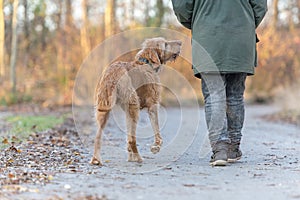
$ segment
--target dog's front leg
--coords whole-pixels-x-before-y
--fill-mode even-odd
[[[159,152],[162,144],[163,142],[162,138],[160,134],[158,119],[158,105],[156,104],[148,108],[148,112],[152,127],[154,132],[155,138],[154,144],[151,147],[151,152],[155,154]]]

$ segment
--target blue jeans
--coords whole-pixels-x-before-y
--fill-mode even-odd
[[[244,120],[244,100],[245,82],[247,75],[246,73],[212,74],[214,73],[201,73],[202,83],[202,92],[204,97],[205,103],[205,115],[211,146],[214,147],[216,143],[221,142],[232,143],[239,144],[241,140],[242,136],[241,129],[242,131]]]

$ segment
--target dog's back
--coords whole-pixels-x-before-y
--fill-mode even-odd
[[[142,83],[142,81],[147,80],[147,77],[143,77],[143,70],[136,68],[134,62],[116,62],[107,68],[102,77],[98,82],[96,89],[95,95],[95,99],[96,107],[98,111],[107,111],[111,110],[113,106],[117,103],[126,104],[139,104],[137,96],[135,91]]]
[[[127,72],[126,67],[123,66],[127,63],[121,62],[116,62],[107,68],[100,80],[98,82],[95,93],[95,97],[96,109],[99,111],[107,111],[111,110],[117,99],[117,86],[122,76],[124,76]]]

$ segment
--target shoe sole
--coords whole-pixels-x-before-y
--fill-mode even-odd
[[[210,163],[211,166],[226,166],[228,162],[224,160],[217,160],[215,161]]]
[[[228,159],[227,161],[228,163],[232,163],[236,162],[242,158],[240,157],[238,157],[234,159]]]

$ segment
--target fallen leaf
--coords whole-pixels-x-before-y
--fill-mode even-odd
[[[14,192],[15,191],[23,192],[27,191],[27,188],[20,185],[5,185],[1,187],[5,190]]]
[[[9,142],[7,138],[4,138],[2,142],[4,144],[9,144]]]
[[[264,174],[253,174],[253,177],[260,177],[264,176]]]
[[[183,184],[183,186],[188,187],[195,187],[195,184]]]
[[[271,146],[275,144],[272,142],[266,143],[268,142],[263,142],[262,144],[266,146]]]
[[[32,193],[39,193],[39,191],[36,187],[35,189],[29,189],[28,191]]]
[[[73,161],[71,160],[69,160],[64,164],[69,165],[73,163]]]
[[[15,178],[15,175],[10,173],[8,174],[8,178],[13,179],[11,178]]]
[[[19,139],[15,136],[12,136],[12,141],[17,141]]]
[[[74,155],[80,155],[80,153],[76,151],[75,150]]]
[[[18,149],[14,146],[10,146],[9,150],[11,151],[18,152]]]
[[[51,175],[49,175],[48,178],[49,181],[51,181],[55,178]]]

